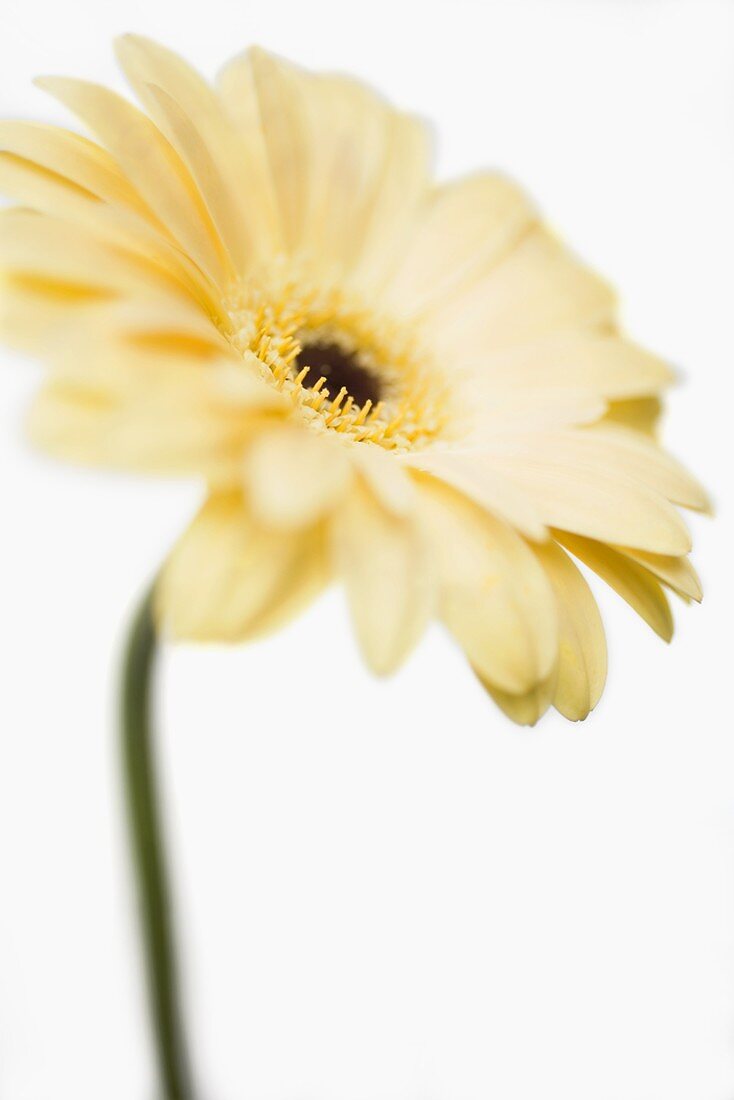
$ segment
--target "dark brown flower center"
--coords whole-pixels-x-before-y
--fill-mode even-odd
[[[363,406],[369,400],[376,406],[382,395],[382,388],[379,377],[361,363],[357,354],[346,350],[336,343],[323,341],[307,344],[301,348],[293,367],[297,374],[308,366],[309,370],[303,381],[305,389],[315,385],[322,376],[326,379],[324,388],[328,389],[330,397],[333,400],[342,389],[352,398],[355,406]]]

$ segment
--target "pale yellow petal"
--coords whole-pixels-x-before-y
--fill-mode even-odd
[[[531,539],[540,540],[547,538],[548,533],[538,509],[529,495],[487,463],[482,461],[482,456],[470,451],[454,451],[437,449],[403,455],[402,461],[409,467],[429,473],[457,489],[487,510],[508,522]]]
[[[251,178],[262,167],[249,143],[244,142],[215,92],[182,58],[149,39],[127,34],[116,42],[118,59],[141,101],[186,162],[200,190],[224,243],[238,270],[244,272],[277,249],[278,237],[273,203],[263,200],[262,192],[251,192]]]
[[[360,83],[340,76],[310,74],[257,48],[230,64],[220,78],[220,90],[229,113],[236,120],[239,132],[266,154],[267,172],[263,174],[263,186],[274,192],[287,250],[307,255],[327,278],[348,269],[350,281],[364,291],[373,289],[384,277],[387,269],[399,251],[428,185],[428,164],[425,128],[416,120],[392,110]]]
[[[424,205],[414,231],[407,240],[404,252],[391,275],[384,292],[386,305],[400,315],[414,315],[474,282],[502,258],[536,220],[535,210],[523,192],[512,181],[497,173],[480,173],[450,184],[436,191]]]
[[[197,352],[203,356],[230,355],[234,361],[240,362],[242,357],[223,336],[211,319],[193,303],[185,300],[153,301],[137,298],[116,302],[107,307],[105,318],[98,316],[100,331],[103,324],[108,325],[108,334],[120,334],[137,347],[164,352],[190,354]]]
[[[667,586],[684,598],[700,602],[703,594],[701,582],[695,570],[687,557],[673,557],[648,553],[619,546],[613,548],[644,567]]]
[[[304,253],[317,258],[318,262],[338,275],[348,269],[366,243],[371,219],[383,181],[385,162],[391,136],[392,112],[372,91],[354,80],[342,76],[321,75],[311,78],[303,101],[308,145],[308,159],[301,167],[307,192],[307,207],[299,243]]]
[[[607,285],[574,257],[544,229],[538,229],[525,236],[506,258],[464,293],[453,296],[444,307],[438,306],[425,315],[423,323],[424,336],[435,355],[456,364],[514,344],[525,343],[578,328],[590,329],[608,324],[614,319],[615,296]]]
[[[609,400],[629,399],[654,395],[674,381],[673,371],[665,362],[620,336],[578,332],[520,344],[497,351],[474,352],[462,366],[471,370],[478,381],[489,393],[493,387],[514,388],[522,392],[530,392],[537,387],[567,387],[588,389]]]
[[[508,436],[514,439],[519,433],[536,432],[575,427],[596,422],[604,415],[607,405],[602,397],[590,389],[540,386],[521,391],[486,383],[472,373],[457,378],[454,384],[457,406],[462,411],[467,429],[464,438],[473,445],[503,439]]]
[[[100,303],[75,316],[49,333],[43,350],[48,358],[52,377],[130,403],[158,402],[168,416],[181,407],[195,415],[198,408],[204,416],[211,407],[233,421],[253,413],[284,416],[293,410],[289,399],[266,380],[261,362],[251,353],[236,354],[218,336],[214,327],[192,309],[175,303],[114,301]]]
[[[235,480],[239,472],[242,450],[247,432],[247,421],[213,402],[203,404],[204,389],[197,395],[188,389],[175,400],[172,387],[132,399],[116,397],[107,392],[54,379],[43,387],[36,397],[28,416],[28,432],[33,442],[46,451],[73,462],[164,475],[185,475],[200,474],[218,483]]]
[[[99,232],[105,236],[117,232],[113,239],[121,239],[126,243],[134,238],[132,227],[145,229],[152,234],[152,228],[123,208],[115,208],[102,201],[98,196],[66,178],[15,154],[0,150],[0,191],[7,197],[16,202],[54,216],[67,217]],[[129,232],[124,233],[125,226]]]
[[[612,462],[616,468],[659,492],[672,502],[689,509],[705,512],[711,512],[711,501],[704,487],[676,458],[646,437],[622,427],[608,426],[602,421],[594,431],[576,433],[582,437],[588,436],[594,440],[594,460],[589,451],[584,454],[583,462]]]
[[[109,293],[102,290],[86,287],[78,287],[0,270],[0,338],[9,345],[21,351],[33,354],[43,354],[53,346],[54,333],[68,322],[70,315],[78,318],[90,310],[96,309],[101,301],[108,301]]]
[[[222,366],[213,358],[200,356],[182,347],[174,354],[161,353],[158,349],[139,347],[123,338],[114,329],[100,339],[99,331],[112,314],[106,309],[97,309],[87,318],[81,317],[57,326],[47,337],[43,353],[49,357],[48,374],[51,381],[62,383],[68,390],[89,389],[99,396],[119,402],[164,402],[176,407],[184,400],[191,402],[214,387],[214,377]]]
[[[559,651],[557,679],[553,687],[552,702],[562,715],[573,721],[583,720],[596,705],[600,698],[605,684],[607,667],[607,651],[602,619],[596,602],[584,578],[566,553],[553,541],[534,549],[555,591],[559,621]]]
[[[187,286],[194,297],[204,302],[210,313],[216,316],[219,307],[208,281],[191,259],[182,252],[164,225],[155,216],[106,150],[78,134],[56,127],[20,121],[0,121],[0,189],[19,202],[80,223],[102,237],[148,255]]]
[[[256,47],[248,52],[247,59],[255,88],[262,131],[267,153],[270,175],[278,207],[284,243],[291,251],[296,250],[301,240],[308,201],[308,197],[303,166],[307,164],[310,151],[308,145],[304,99],[308,92],[309,81],[314,79],[292,65]]]
[[[673,633],[673,622],[668,600],[660,584],[649,571],[603,543],[558,532],[557,537],[573,554],[587,565],[623,598],[652,628],[664,641],[669,641]]]
[[[361,293],[371,295],[382,287],[396,259],[403,251],[430,187],[430,137],[426,125],[420,119],[393,111],[389,117],[390,132],[387,141],[387,150],[379,183],[366,224],[364,243],[350,276],[350,281]]]
[[[164,232],[132,210],[108,203],[66,179],[32,162],[8,153],[0,152],[0,191],[23,205],[49,215],[56,221],[66,221],[80,228],[84,236],[140,256],[143,263],[152,262],[175,280],[212,315],[218,315],[219,309],[199,271]]]
[[[557,679],[557,672],[555,668],[550,676],[530,690],[521,694],[514,694],[500,689],[493,685],[490,681],[478,674],[481,682],[493,699],[511,720],[520,725],[531,726],[536,724],[553,702]]]
[[[104,385],[108,373],[116,375],[108,381],[111,386],[146,388],[165,370],[174,383],[184,381],[192,364],[202,373],[205,365],[211,372],[215,361],[228,360],[242,369],[243,358],[234,352],[209,319],[191,302],[171,299],[114,297],[98,294],[70,293],[60,297],[65,309],[56,315],[55,324],[37,344],[53,373],[81,381],[94,379],[95,385]],[[11,286],[28,297],[27,320],[32,323],[32,312],[38,302],[59,296],[62,284],[44,284],[31,279]]]
[[[328,577],[322,529],[318,528],[287,534],[261,528],[247,511],[239,493],[211,496],[177,545],[164,568],[157,587],[157,606],[164,626],[174,639],[210,642],[237,642],[259,636],[281,625],[319,592]]]
[[[440,615],[461,645],[477,672],[499,689],[515,694],[526,694],[550,675],[557,656],[557,616],[554,596],[544,572],[526,543],[512,528],[440,482],[425,477],[421,483],[420,510],[437,557],[441,590]]]
[[[541,463],[548,458],[571,469],[582,467],[590,472],[603,474],[610,471],[655,491],[672,502],[691,509],[706,511],[711,508],[705,491],[695,478],[675,459],[649,439],[631,431],[609,425],[598,425],[584,430],[551,430],[517,431],[508,442],[500,440],[491,444],[493,453],[518,456]]]
[[[353,448],[350,456],[352,462],[363,478],[372,493],[384,508],[398,516],[407,515],[413,508],[416,501],[416,491],[409,473],[396,455],[376,446],[360,445]]]
[[[0,152],[19,158],[64,179],[83,191],[116,206],[130,210],[154,223],[153,216],[111,155],[97,144],[76,133],[54,126],[18,120],[0,120]]]
[[[309,524],[336,508],[349,488],[352,475],[352,467],[345,448],[328,437],[296,424],[284,424],[259,433],[246,454],[243,471],[244,481],[254,513],[263,524],[285,529],[297,528]]]
[[[62,77],[46,77],[37,81],[38,85],[60,99],[93,130],[119,163],[144,200],[187,252],[215,282],[222,282],[226,270],[221,245],[204,204],[179,156],[150,119],[120,96],[98,85]]]
[[[0,264],[8,271],[82,288],[129,295],[157,296],[163,298],[187,298],[189,293],[181,283],[153,261],[118,248],[65,221],[24,209],[12,208],[0,212]]]
[[[356,484],[335,514],[331,522],[335,568],[343,578],[356,635],[364,660],[374,672],[381,675],[393,672],[406,658],[422,634],[434,607],[435,591],[430,550],[422,531],[411,518],[398,517],[386,511],[367,490]]]
[[[217,76],[217,90],[224,109],[236,128],[240,139],[244,146],[249,167],[247,178],[247,201],[252,203],[253,209],[261,211],[264,222],[280,245],[284,242],[278,203],[263,128],[263,124],[250,53],[244,53],[229,61]]]
[[[151,84],[148,89],[150,98],[158,104],[158,115],[162,115],[167,121],[167,131],[173,135],[175,147],[186,164],[198,188],[230,260],[238,274],[244,274],[255,265],[258,259],[258,252],[256,244],[245,231],[245,220],[241,208],[223,178],[204,139],[178,104],[166,91]]]
[[[543,457],[530,458],[508,454],[489,456],[503,474],[521,487],[534,502],[543,520],[547,525],[592,538],[657,553],[676,556],[687,553],[691,546],[690,536],[682,519],[674,507],[658,493],[624,475],[608,470],[590,469],[583,465],[561,460],[550,451]]]

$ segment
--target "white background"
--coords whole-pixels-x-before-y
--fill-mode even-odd
[[[666,438],[713,490],[719,517],[692,523],[707,596],[702,608],[677,609],[677,635],[669,650],[610,593],[601,592],[612,658],[607,692],[595,716],[578,727],[550,715],[533,732],[512,727],[485,697],[450,641],[435,629],[398,678],[375,683],[359,663],[336,591],[282,635],[248,650],[177,650],[164,658],[162,742],[186,954],[189,1012],[203,1100],[730,1100],[734,1095],[734,730],[732,722],[732,374],[734,358],[734,6],[703,2],[325,3],[134,0],[12,0],[0,43],[0,114],[63,121],[62,111],[29,85],[34,73],[62,72],[119,84],[109,38],[128,29],[148,33],[179,49],[207,73],[252,40],[307,64],[354,71],[435,123],[441,176],[494,164],[523,180],[567,239],[622,290],[627,329],[680,366],[688,381],[672,397]],[[124,616],[198,502],[198,488],[62,468],[28,451],[21,418],[39,377],[36,367],[4,352],[0,379],[2,539],[0,543],[0,1093],[8,1100],[150,1100],[153,1094],[120,809],[114,723],[115,665]]]

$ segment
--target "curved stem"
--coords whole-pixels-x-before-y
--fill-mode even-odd
[[[181,1015],[170,902],[157,783],[151,721],[154,669],[157,650],[157,641],[152,609],[153,590],[146,596],[132,622],[123,659],[121,711],[121,732],[128,815],[129,840],[133,859],[147,968],[151,1016],[154,1031],[162,1100],[192,1100],[193,1095]]]

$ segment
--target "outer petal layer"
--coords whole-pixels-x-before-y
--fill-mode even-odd
[[[365,488],[356,487],[344,501],[332,521],[335,568],[343,576],[357,637],[366,662],[378,674],[391,673],[402,663],[421,635],[434,609],[434,582],[430,550],[422,530],[412,517],[399,517],[386,511]]]
[[[427,478],[421,485],[420,509],[438,559],[441,616],[461,645],[477,672],[497,688],[512,694],[524,694],[549,677],[557,657],[557,616],[554,595],[543,571],[530,549],[512,528],[441,483]]]
[[[600,612],[586,581],[565,552],[554,541],[534,549],[553,587],[556,597],[559,622],[559,655],[557,680],[554,686],[552,701],[561,714],[573,721],[583,720],[596,705],[601,696],[606,678],[607,656],[605,637]]]
[[[182,640],[221,642],[243,641],[263,634],[280,626],[305,606],[324,586],[329,574],[323,529],[318,526],[285,534],[265,529],[254,521],[240,494],[234,492],[210,497],[176,547],[164,568],[158,587],[158,607],[163,622],[172,636]]]

